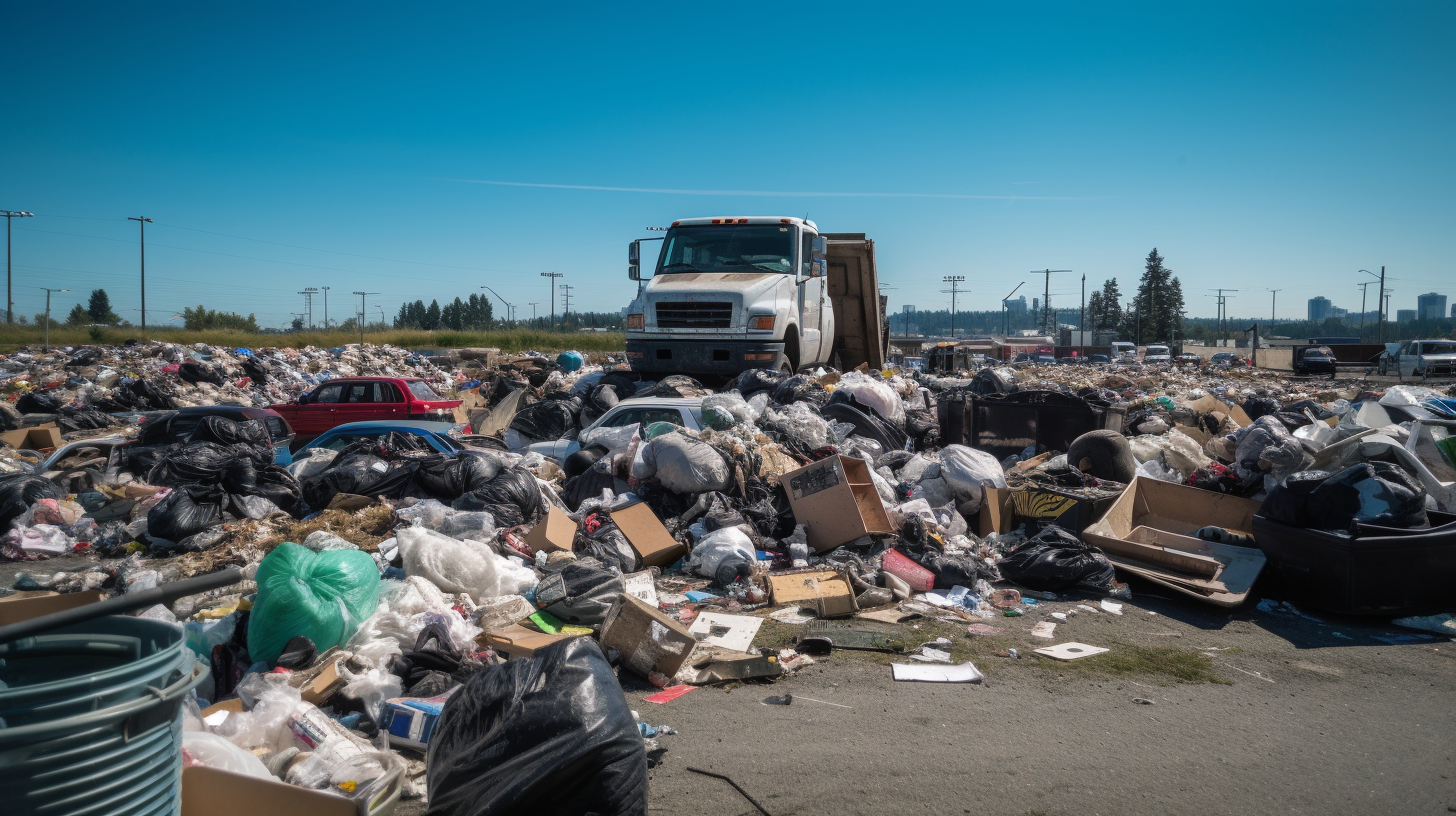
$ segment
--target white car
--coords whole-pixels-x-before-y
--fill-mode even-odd
[[[595,432],[600,429],[640,425],[645,426],[657,422],[668,422],[694,430],[700,430],[704,427],[701,412],[702,398],[670,398],[648,397],[622,401],[580,432],[578,439],[590,442]],[[528,449],[560,464],[569,456],[582,448],[582,444],[576,440],[555,440],[531,444]]]
[[[1148,345],[1145,350],[1143,360],[1145,364],[1171,363],[1172,359],[1170,347],[1163,345]]]

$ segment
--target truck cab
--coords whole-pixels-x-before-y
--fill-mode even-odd
[[[815,222],[800,218],[772,216],[694,217],[673,222],[665,234],[655,263],[649,268],[641,264],[640,240],[629,247],[629,277],[644,284],[627,311],[627,357],[633,369],[650,374],[679,373],[731,375],[747,369],[764,368],[788,371],[828,362],[834,347],[836,314],[828,279],[829,236],[821,235]]]
[[[1393,366],[1400,377],[1425,378],[1434,375],[1448,375],[1456,374],[1456,340],[1425,339],[1427,340],[1413,340],[1397,347],[1393,353],[1388,350],[1387,355],[1394,358]]]
[[[1124,341],[1115,341],[1110,344],[1110,353],[1113,359],[1124,358],[1131,358],[1135,360],[1137,356],[1137,347],[1135,343]]]

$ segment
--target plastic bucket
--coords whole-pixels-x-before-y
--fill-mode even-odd
[[[85,814],[176,814],[180,808],[181,738],[180,704],[208,672],[185,647],[183,630],[175,624],[141,618],[107,617],[52,630],[44,634],[0,644],[0,801],[6,813],[66,816]]]

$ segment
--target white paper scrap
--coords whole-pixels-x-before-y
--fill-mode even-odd
[[[891,663],[893,679],[897,681],[909,681],[955,683],[984,683],[984,676],[970,661],[956,665],[916,664]]]

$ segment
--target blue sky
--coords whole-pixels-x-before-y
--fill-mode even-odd
[[[943,275],[967,276],[961,309],[991,308],[1022,279],[1024,294],[1041,292],[1040,268],[1075,270],[1052,278],[1053,305],[1073,307],[1082,273],[1091,288],[1115,276],[1129,292],[1154,245],[1182,280],[1192,316],[1214,314],[1213,287],[1236,288],[1231,314],[1266,316],[1276,287],[1279,317],[1300,317],[1315,294],[1358,309],[1360,269],[1388,268],[1393,310],[1434,289],[1455,297],[1456,4],[1445,2],[1076,3],[518,4],[31,3],[6,5],[0,37],[7,68],[0,139],[0,207],[37,213],[13,224],[16,312],[32,315],[44,306],[40,286],[70,286],[52,305],[59,313],[100,285],[124,317],[138,317],[136,214],[155,218],[147,233],[149,323],[161,323],[189,303],[257,314],[263,325],[284,325],[302,306],[301,288],[331,286],[330,318],[353,314],[350,290],[368,290],[391,317],[401,300],[463,297],[487,284],[528,314],[548,311],[547,269],[574,285],[574,306],[615,311],[636,292],[625,271],[625,244],[678,217],[722,214],[807,215],[828,231],[864,231],[874,238],[891,306],[944,307]]]

